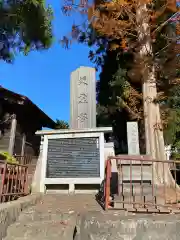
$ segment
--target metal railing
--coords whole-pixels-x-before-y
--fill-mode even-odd
[[[0,202],[6,202],[18,199],[20,197],[28,194],[28,170],[28,166],[19,164],[6,163],[2,161],[0,161]]]
[[[159,160],[153,160],[148,156],[134,156],[122,155],[115,157],[109,157],[106,162],[105,177],[103,190],[103,194],[98,198],[101,204],[105,210],[110,209],[120,209],[129,211],[142,212],[147,212],[166,213],[173,212],[180,213],[180,188],[177,182],[180,181],[180,161],[168,160],[163,161]],[[117,174],[116,182],[114,182],[113,174]],[[116,185],[116,193],[113,193],[112,188]],[[112,168],[113,165],[117,167],[115,172]]]
[[[15,157],[19,164],[25,165],[29,165],[34,164],[33,160],[36,159],[37,161],[37,156],[27,155],[21,156],[23,155],[16,155],[13,157]]]

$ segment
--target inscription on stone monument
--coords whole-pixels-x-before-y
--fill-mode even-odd
[[[86,76],[82,76],[84,77],[80,77],[78,83],[79,85],[82,84],[88,85]]]
[[[76,178],[80,177],[84,178],[89,177],[100,177],[100,152],[98,142],[98,138],[79,138],[57,139],[49,139],[48,144],[47,164],[47,168],[46,177],[49,178]]]
[[[138,126],[137,122],[127,122],[127,131],[128,147],[128,154],[131,155],[138,155],[140,154],[139,145],[139,139]]]
[[[87,116],[87,114],[86,113],[82,113],[78,116],[78,120],[81,122],[83,122],[88,119]]]
[[[81,93],[78,98],[79,99],[78,103],[80,104],[81,103],[88,103],[87,96],[88,98],[87,94],[83,93]]]
[[[70,107],[71,111],[70,116],[71,116],[70,121],[70,127],[76,129],[88,128],[92,128],[96,127],[96,87],[95,70],[94,68],[86,67],[81,67],[74,71],[71,75],[71,91],[70,98],[71,96]]]

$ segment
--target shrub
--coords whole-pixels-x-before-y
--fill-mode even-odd
[[[4,160],[8,163],[18,164],[19,163],[16,159],[16,158],[12,156],[7,152],[0,152],[0,160]]]

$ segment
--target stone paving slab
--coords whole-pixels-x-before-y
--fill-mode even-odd
[[[75,223],[77,222],[72,218],[70,218],[65,222],[67,223],[61,223],[61,221],[55,220],[45,221],[33,222],[25,224],[19,223],[13,225],[15,226],[11,226],[9,230],[8,229],[8,234],[6,238],[5,239],[27,240],[34,239],[39,239],[37,240],[43,239],[47,240],[50,239],[54,240],[56,239],[67,240],[71,240],[73,235]]]
[[[3,240],[128,240],[144,240],[148,239],[159,240],[176,240],[180,239],[180,215],[167,215],[131,214],[124,211],[110,211],[104,212],[95,200],[94,195],[73,195],[71,196],[58,194],[60,195],[47,195],[43,196],[42,200],[34,206],[24,210],[20,215],[16,222],[9,227],[8,230],[7,235]],[[73,238],[75,226],[77,230],[77,233],[74,239]]]
[[[5,235],[6,237],[7,228],[17,220],[22,211],[23,211],[27,208],[36,204],[41,199],[42,195],[43,194],[34,194],[23,197],[22,197],[14,201],[9,202],[0,204],[0,239],[2,239]]]
[[[62,195],[48,194],[43,196],[42,200],[34,206],[27,209],[22,212],[16,222],[8,227],[7,235],[3,240],[43,240],[51,239],[54,240],[73,240],[73,235],[77,220],[78,216],[84,212],[91,211],[101,211],[101,208],[95,200],[95,195],[81,195],[83,194],[75,195]]]
[[[150,239],[155,240],[180,240],[180,215],[171,215],[167,214],[163,215],[141,214],[131,214],[123,213],[119,211],[115,212],[95,212],[89,212],[81,215],[81,216],[78,228],[78,235],[76,240],[146,240]]]

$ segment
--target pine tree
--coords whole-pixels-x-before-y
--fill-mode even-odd
[[[30,50],[40,50],[44,49],[49,48],[52,42],[52,29],[51,25],[52,15],[52,11],[50,7],[46,7],[44,0],[16,0],[14,1],[10,0],[8,1],[2,0],[0,4],[0,15],[1,19],[0,28],[0,59],[4,60],[11,63],[17,52],[23,52],[26,56]]]
[[[69,128],[69,124],[66,122],[62,120],[57,119],[56,122],[55,129],[68,129]]]

